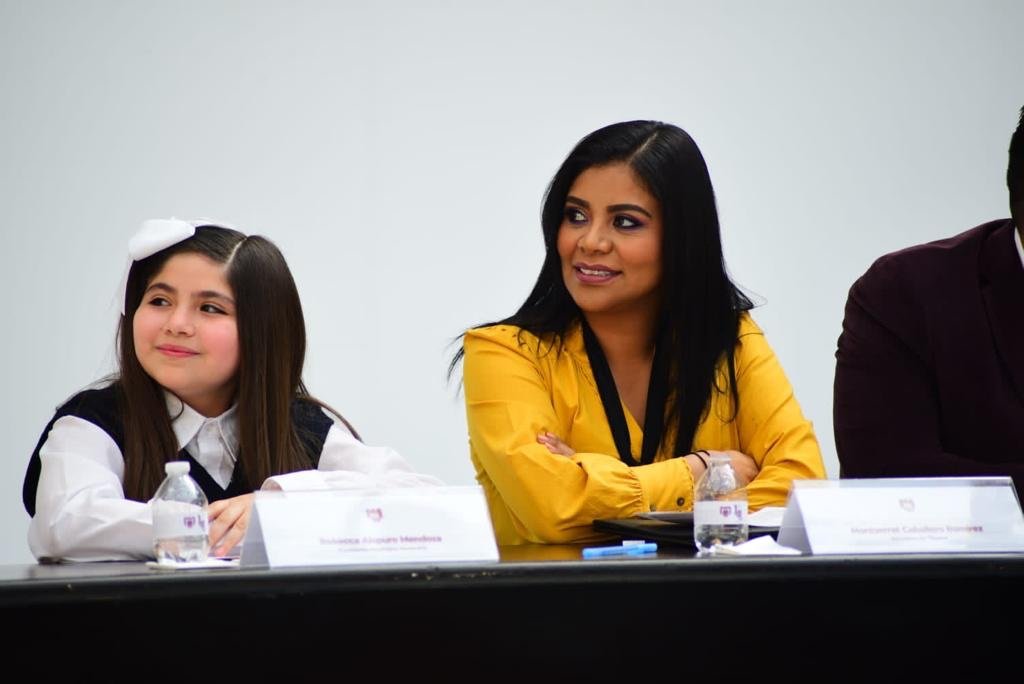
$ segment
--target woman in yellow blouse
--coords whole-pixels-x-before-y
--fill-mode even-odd
[[[472,461],[486,494],[499,544],[584,541],[599,537],[590,526],[594,519],[629,517],[650,510],[691,510],[695,480],[704,472],[707,453],[726,452],[747,490],[751,510],[785,503],[792,479],[824,477],[819,445],[774,354],[748,312],[752,304],[727,277],[723,261],[715,200],[706,164],[696,144],[684,130],[661,122],[635,121],[606,126],[579,141],[548,187],[541,216],[547,253],[536,286],[518,312],[503,321],[468,331],[453,365],[464,359],[463,375]]]

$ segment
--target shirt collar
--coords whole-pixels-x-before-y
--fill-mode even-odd
[[[1022,266],[1024,266],[1024,242],[1022,242],[1021,229],[1015,225],[1013,231],[1015,238],[1015,244],[1017,248],[1018,253],[1021,260]]]
[[[168,412],[172,422],[172,428],[178,443],[179,452],[189,444],[206,424],[217,426],[226,439],[228,448],[237,443],[237,404],[234,404],[218,417],[208,418],[197,412],[171,392],[164,390],[165,400]]]

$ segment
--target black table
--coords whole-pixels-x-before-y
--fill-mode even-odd
[[[9,657],[36,662],[38,649],[51,644],[97,655],[91,677],[107,678],[110,657],[158,658],[168,644],[220,655],[230,676],[284,677],[293,662],[308,678],[322,680],[322,671],[351,674],[357,662],[389,674],[423,671],[447,679],[539,679],[579,677],[650,679],[665,666],[678,682],[696,673],[733,675],[776,672],[779,678],[820,674],[828,682],[843,674],[861,677],[993,672],[1012,660],[1022,639],[1018,626],[1024,595],[1024,554],[697,558],[685,548],[645,557],[582,561],[579,546],[503,547],[501,563],[477,564],[203,570],[170,573],[151,570],[140,563],[0,566],[0,609],[5,624],[15,626]],[[80,665],[51,658],[46,671]]]

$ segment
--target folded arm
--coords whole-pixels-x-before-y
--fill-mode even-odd
[[[37,559],[90,560],[126,560],[153,558],[152,519],[149,504],[125,499],[122,482],[124,465],[120,450],[107,433],[97,426],[81,418],[66,416],[56,421],[40,451],[41,470],[36,492],[36,511],[30,523],[28,536],[30,548]]]
[[[496,489],[519,535],[533,542],[570,542],[594,537],[592,523],[593,519],[630,517],[646,510],[689,507],[693,484],[692,474],[684,461],[676,459],[631,468],[609,454],[578,452],[569,457],[553,453],[536,438],[545,431],[567,437],[569,426],[560,424],[553,404],[552,389],[548,387],[532,349],[519,347],[514,331],[505,336],[481,336],[470,332],[465,337],[464,384],[470,441],[477,459]]]

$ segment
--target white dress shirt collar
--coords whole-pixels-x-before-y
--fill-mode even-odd
[[[237,457],[238,434],[237,413],[237,403],[219,416],[210,418],[204,416],[193,409],[172,393],[165,391],[165,401],[179,449],[185,449],[214,479],[222,487],[226,488],[230,483]]]

